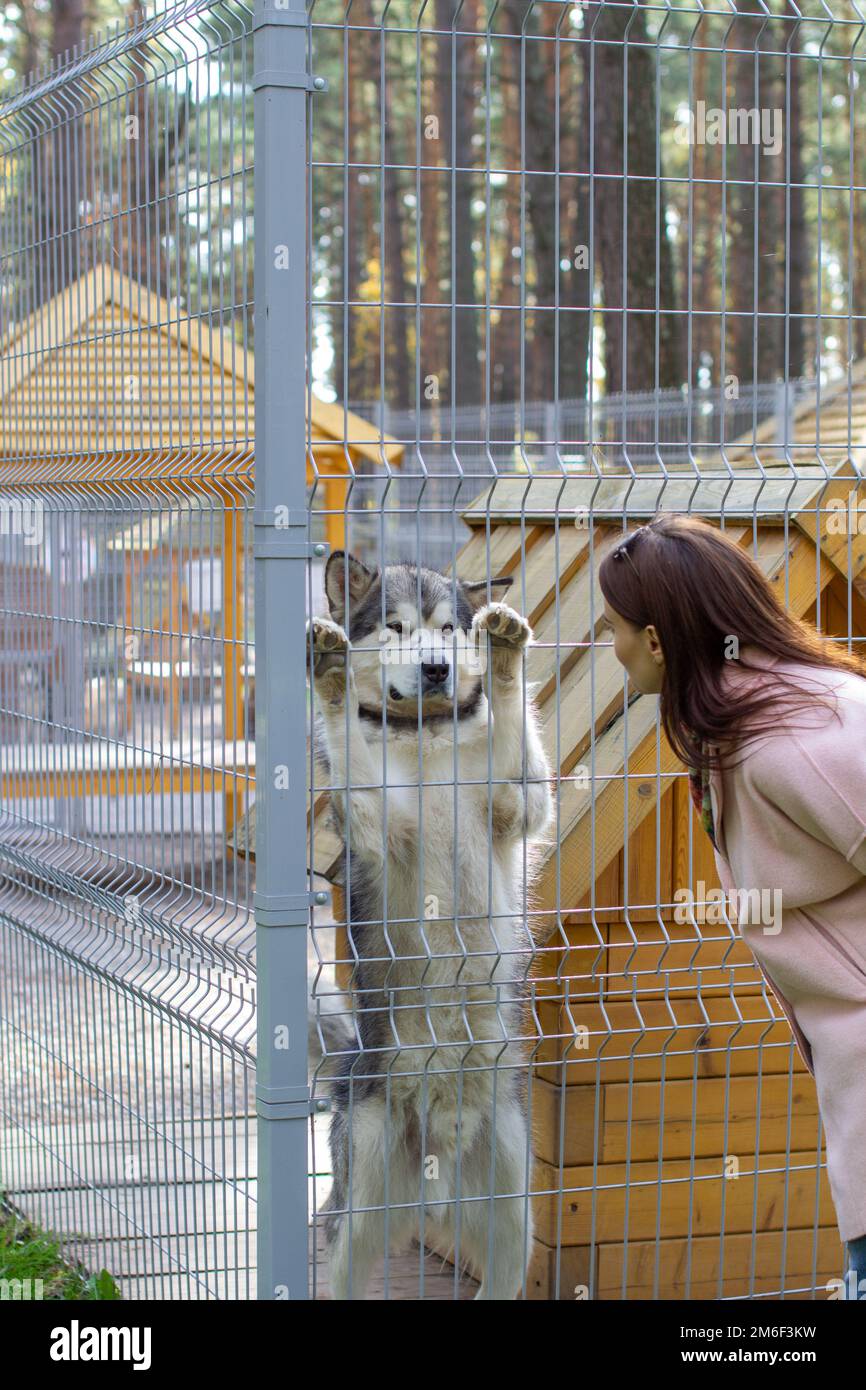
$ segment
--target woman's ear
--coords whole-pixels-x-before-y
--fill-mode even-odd
[[[654,625],[650,624],[645,629],[647,635],[650,655],[657,665],[664,665],[664,656],[657,630]]]

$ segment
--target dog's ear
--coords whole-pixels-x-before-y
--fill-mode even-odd
[[[331,616],[341,620],[350,604],[357,604],[368,591],[378,576],[378,571],[372,570],[356,557],[340,549],[330,555],[326,565],[324,579],[325,591]]]
[[[462,588],[467,597],[472,608],[477,611],[488,602],[488,588],[491,600],[501,596],[496,590],[504,591],[514,583],[514,576],[508,575],[502,577],[462,583]]]

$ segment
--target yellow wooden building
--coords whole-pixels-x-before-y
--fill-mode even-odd
[[[217,631],[221,643],[222,741],[195,766],[187,755],[149,766],[147,752],[101,765],[98,749],[78,758],[66,754],[62,771],[49,747],[7,762],[2,789],[4,797],[135,793],[146,786],[153,792],[194,791],[252,776],[252,744],[244,738],[244,559],[249,538],[245,521],[253,500],[255,451],[255,378],[253,357],[231,326],[190,316],[177,300],[162,298],[108,264],[97,265],[12,328],[0,342],[0,488],[46,499],[47,509],[90,512],[104,531],[117,528],[107,550],[124,566],[122,631],[125,731],[129,735],[135,698],[143,682],[165,679],[166,737],[178,735],[180,700],[192,677],[185,651],[206,614],[193,621],[187,589],[178,562],[180,529],[191,512],[213,509],[216,534],[211,553],[220,558],[222,602]],[[331,549],[344,544],[346,503],[355,471],[400,467],[404,448],[356,415],[313,394],[308,397],[308,434],[305,467],[311,508]],[[163,601],[135,606],[149,568],[160,572]],[[139,650],[148,628],[170,632],[153,654]],[[45,641],[50,641],[55,627],[45,614]],[[226,792],[230,828],[234,794]]]
[[[36,486],[86,485],[110,500],[114,486],[133,485],[146,494],[149,481],[170,496],[189,494],[190,489],[209,490],[230,500],[251,492],[255,433],[253,356],[229,327],[191,316],[176,301],[159,297],[131,278],[103,263],[89,271],[9,331],[0,343],[0,484]],[[333,548],[342,544],[345,536],[343,512],[352,475],[366,463],[382,470],[400,465],[404,447],[356,415],[310,394],[306,480],[313,491],[310,507],[324,516],[325,538]]]

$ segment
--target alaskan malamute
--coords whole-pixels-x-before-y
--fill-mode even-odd
[[[330,1136],[334,1183],[325,1209],[332,1297],[363,1297],[371,1265],[387,1246],[433,1234],[484,1273],[478,1298],[513,1299],[523,1286],[532,1231],[525,1089],[529,1028],[521,1002],[532,953],[524,886],[535,857],[528,842],[543,836],[551,817],[550,769],[540,741],[536,709],[526,689],[523,654],[533,637],[528,622],[508,605],[487,598],[511,585],[511,577],[465,583],[405,562],[376,572],[340,550],[328,560],[324,582],[331,616],[313,618],[306,633],[317,709],[316,738],[346,854],[348,922],[356,963],[345,1049],[338,1058]]]

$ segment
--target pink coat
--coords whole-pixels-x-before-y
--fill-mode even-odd
[[[737,661],[728,666],[729,689],[736,691],[739,681],[768,681],[772,669],[819,681],[823,689],[836,692],[839,718],[818,706],[783,717],[773,732],[747,744],[741,765],[711,776],[710,789],[717,843],[716,863],[723,890],[781,890],[781,911],[773,922],[771,891],[761,900],[756,892],[739,920],[739,930],[789,1020],[801,1054],[814,1079],[826,1139],[828,1176],[842,1242],[866,1235],[866,679],[830,668],[817,669],[785,663],[751,646],[742,647],[741,660],[760,666],[767,675],[749,675]]]

